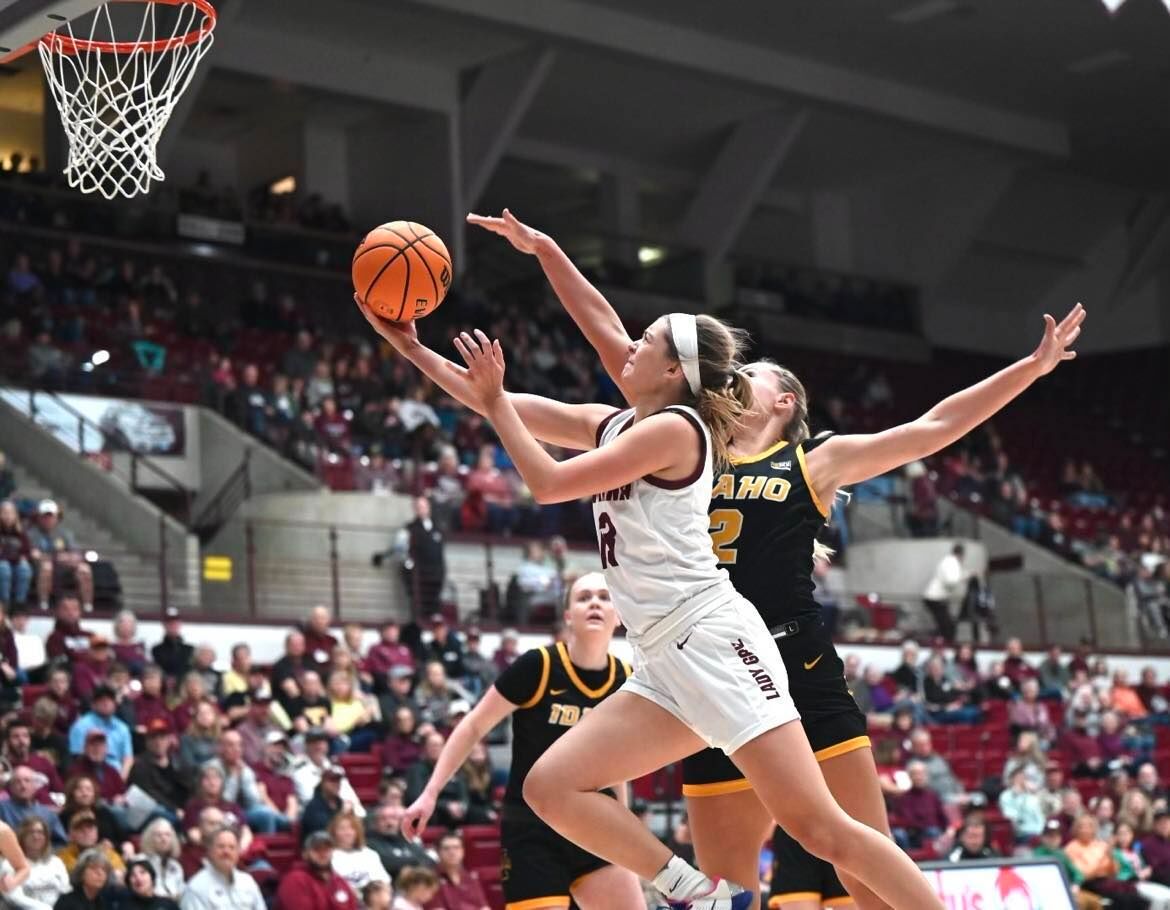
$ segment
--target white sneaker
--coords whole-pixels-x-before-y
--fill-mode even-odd
[[[753,893],[740,886],[715,877],[713,889],[707,895],[695,896],[681,900],[668,900],[664,910],[747,910],[751,905]]]

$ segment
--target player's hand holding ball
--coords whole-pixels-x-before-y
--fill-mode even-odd
[[[358,304],[382,319],[398,323],[424,317],[440,305],[447,293],[453,276],[452,260],[443,241],[429,228],[411,221],[393,221],[375,228],[367,234],[355,252],[351,265],[351,275]]]

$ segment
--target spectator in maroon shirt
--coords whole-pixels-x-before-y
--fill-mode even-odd
[[[1163,808],[1154,814],[1154,831],[1141,841],[1141,853],[1144,860],[1151,868],[1151,880],[1164,885],[1170,885],[1170,809]]]
[[[316,670],[324,679],[328,674],[331,664],[331,657],[333,650],[338,644],[337,638],[330,633],[331,612],[324,606],[318,605],[312,609],[303,629],[305,641],[305,669]]]
[[[56,767],[50,760],[31,750],[32,737],[30,724],[18,716],[9,722],[5,734],[4,757],[12,768],[23,765],[46,777],[46,783],[37,793],[35,799],[43,804],[53,804],[52,795],[63,793],[63,783]]]
[[[277,893],[277,903],[284,910],[358,910],[360,903],[348,882],[332,869],[334,842],[328,831],[315,831],[307,837],[303,846],[301,859],[282,878]]]
[[[179,694],[180,700],[172,709],[172,717],[176,731],[186,731],[200,705],[208,701],[209,694],[203,675],[192,670],[185,674],[180,685]]]
[[[93,816],[96,821],[99,837],[117,845],[124,832],[123,819],[105,803],[93,778],[87,775],[70,776],[65,785],[64,796],[64,803],[60,811],[61,824],[68,830],[71,826],[74,816],[82,813]]]
[[[490,906],[478,877],[474,872],[468,872],[463,866],[465,852],[462,837],[454,832],[442,835],[438,843],[440,889],[437,895],[425,904],[426,910],[490,910]]]
[[[493,657],[493,662],[500,673],[507,669],[520,656],[518,636],[514,629],[504,629],[501,634],[501,643]]]
[[[1101,751],[1100,745],[1095,737],[1089,733],[1086,727],[1078,725],[1067,730],[1061,740],[1062,751],[1074,777],[1103,777],[1107,770]]]
[[[343,453],[349,449],[350,441],[350,422],[343,413],[338,411],[336,401],[330,395],[321,401],[321,412],[313,423],[320,441],[329,451]]]
[[[63,667],[58,667],[51,671],[48,678],[48,688],[44,696],[54,702],[57,708],[57,718],[55,726],[60,733],[67,733],[79,714],[79,705],[72,693],[71,677],[69,671]]]
[[[125,781],[119,771],[108,762],[108,744],[106,735],[102,730],[94,728],[89,730],[85,737],[83,753],[76,758],[70,766],[66,774],[67,778],[82,776],[91,778],[98,784],[100,799],[112,805],[124,803]]]
[[[144,642],[137,637],[137,622],[134,612],[124,609],[115,617],[113,625],[114,640],[112,646],[115,659],[128,667],[132,676],[138,679],[142,674],[149,660]]]
[[[113,660],[113,655],[109,642],[104,636],[96,634],[89,639],[89,652],[72,661],[73,677],[72,681],[74,694],[84,703],[88,702],[96,686],[106,680]]]
[[[263,787],[269,798],[276,807],[286,818],[295,819],[300,817],[302,808],[296,794],[295,785],[290,774],[294,759],[289,746],[288,738],[282,731],[274,729],[268,733],[265,739],[262,761],[252,764],[259,785]]]
[[[404,775],[409,768],[418,761],[422,754],[422,749],[419,739],[414,711],[410,707],[403,705],[396,710],[392,720],[392,730],[383,743],[382,754],[383,767],[393,770],[395,774]]]
[[[88,653],[93,632],[83,629],[80,624],[81,604],[77,597],[71,594],[65,594],[60,597],[56,609],[56,622],[53,630],[46,641],[46,654],[50,661],[64,657],[71,663],[75,663]]]
[[[141,686],[139,693],[133,698],[133,707],[135,724],[133,732],[139,736],[145,736],[147,730],[152,721],[159,720],[164,721],[168,727],[172,727],[174,723],[173,713],[167,705],[164,693],[165,680],[162,668],[154,664],[146,664],[142,671]]]
[[[1023,680],[1036,677],[1037,673],[1036,669],[1029,664],[1025,658],[1021,641],[1017,638],[1012,638],[1007,641],[1005,656],[1003,662],[1005,675],[1009,677],[1018,692]]]
[[[388,685],[387,674],[394,666],[403,666],[409,668],[413,674],[415,667],[415,661],[412,652],[400,639],[401,631],[400,624],[392,619],[383,623],[380,630],[380,640],[370,650],[364,662],[363,669],[373,677],[376,692],[385,691]]]
[[[223,799],[224,773],[215,765],[205,765],[198,771],[196,791],[184,808],[183,817],[188,839],[199,838],[199,819],[203,810],[210,807],[218,809],[223,814],[223,823],[231,826],[242,832],[248,830],[245,821],[245,814],[242,808],[236,804]],[[250,829],[247,839],[249,845],[252,839]]]
[[[926,766],[920,762],[914,760],[908,767],[911,787],[896,801],[894,833],[895,839],[903,849],[917,849],[935,840],[948,828],[949,822],[941,798],[928,786]]]
[[[1129,765],[1132,760],[1125,745],[1120,716],[1116,712],[1108,711],[1102,715],[1100,732],[1096,735],[1102,761],[1107,765],[1116,761]]]

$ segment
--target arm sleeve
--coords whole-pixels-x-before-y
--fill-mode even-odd
[[[496,678],[494,685],[501,695],[511,703],[521,707],[538,695],[547,681],[550,661],[547,651],[541,647],[527,652],[520,657]]]

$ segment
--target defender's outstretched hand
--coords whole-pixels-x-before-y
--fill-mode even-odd
[[[466,221],[504,237],[519,251],[528,254],[534,254],[537,250],[537,244],[544,235],[515,218],[508,208],[504,208],[502,217],[484,216],[472,213],[467,215]]]
[[[1044,336],[1032,357],[1040,370],[1040,375],[1045,375],[1053,370],[1063,361],[1075,359],[1077,353],[1070,349],[1080,333],[1087,312],[1079,301],[1058,325],[1050,314],[1044,314],[1045,326]]]
[[[467,365],[469,381],[486,407],[502,396],[504,391],[503,382],[505,370],[504,356],[498,339],[493,341],[488,339],[487,335],[479,329],[474,329],[474,336],[464,331],[454,339],[454,345]]]

